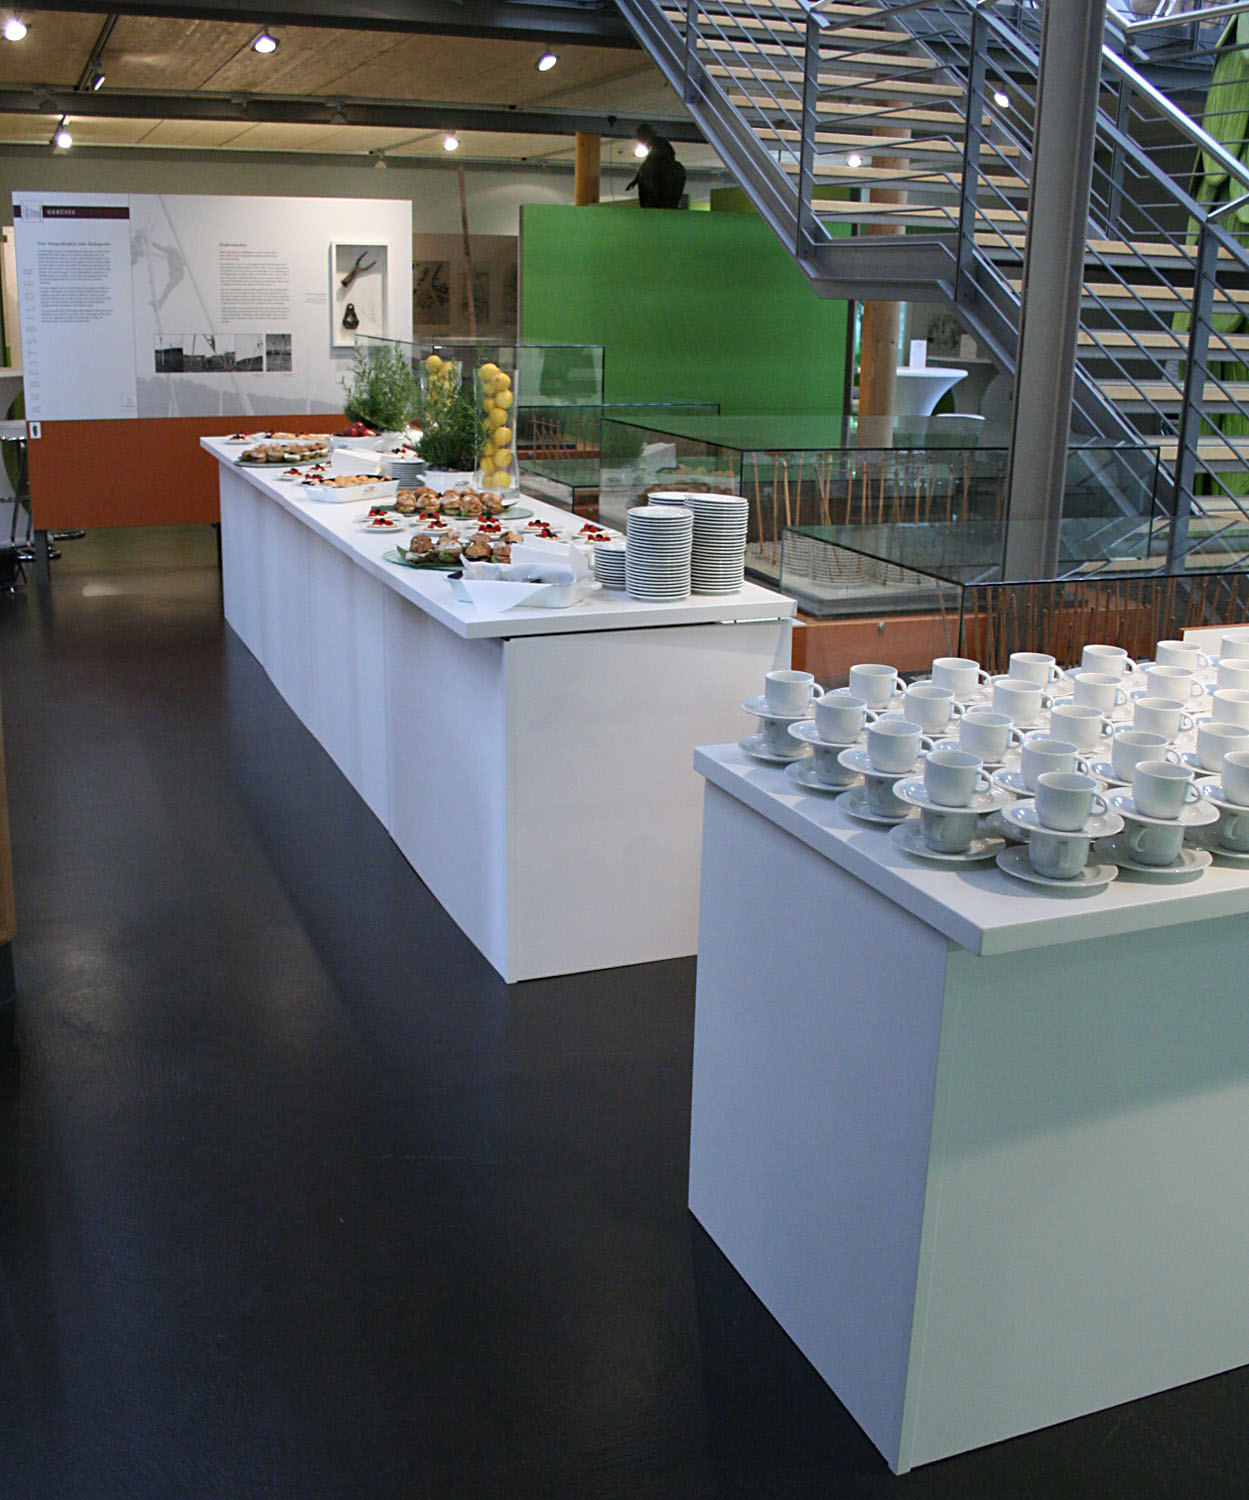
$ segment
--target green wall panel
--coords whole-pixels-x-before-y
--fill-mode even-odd
[[[806,412],[842,413],[848,312],[846,302],[818,298],[762,219],[748,213],[612,212],[609,208],[527,205],[521,215],[522,330],[525,340],[597,343],[605,347],[606,398],[613,402],[718,401],[725,413]]]

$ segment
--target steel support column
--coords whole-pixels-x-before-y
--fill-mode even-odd
[[[1085,245],[1087,233],[1106,0],[1063,0],[1043,7],[1034,145],[1009,469],[1004,569],[1006,578],[1051,577],[1056,572],[1070,430]]]

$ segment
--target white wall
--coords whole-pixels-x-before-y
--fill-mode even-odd
[[[12,191],[52,191],[285,196],[299,197],[412,198],[414,233],[459,233],[460,219],[457,173],[444,168],[392,165],[382,172],[368,162],[301,162],[296,155],[280,158],[266,154],[251,162],[244,153],[106,152],[9,151],[0,153],[0,223],[12,223]],[[475,234],[519,235],[519,207],[524,203],[571,204],[574,198],[572,168],[491,168],[466,165],[470,231]],[[611,190],[604,172],[604,197]]]

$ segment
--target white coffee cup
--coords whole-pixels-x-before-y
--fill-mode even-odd
[[[1020,731],[1014,728],[1009,715],[982,708],[966,710],[959,722],[958,735],[960,748],[978,756],[986,763],[1001,764],[1012,744],[1021,744],[1023,736]]]
[[[948,688],[958,701],[965,701],[976,694],[981,686],[989,681],[989,675],[974,659],[954,657],[941,657],[933,660],[931,670],[931,680],[935,685]]]
[[[1209,665],[1209,658],[1193,644],[1180,640],[1167,640],[1157,642],[1154,655],[1155,664],[1179,666],[1194,673]]]
[[[1213,773],[1221,773],[1226,754],[1231,751],[1249,750],[1249,726],[1227,723],[1213,719],[1207,719],[1197,723],[1195,753],[1203,769]]]
[[[863,700],[839,689],[825,694],[814,703],[814,723],[821,738],[831,743],[846,745],[854,744],[862,733],[865,723],[874,722],[877,716],[874,710],[869,710]]]
[[[895,667],[877,663],[860,663],[851,667],[849,674],[849,690],[852,695],[862,699],[868,707],[877,710],[887,707],[893,697],[901,695],[903,689]]]
[[[1050,707],[1053,701],[1044,692],[1042,686],[1003,675],[992,679],[993,711],[1009,715],[1014,723],[1022,727],[1028,727],[1037,722],[1043,706]]]
[[[1180,733],[1191,731],[1194,721],[1178,702],[1171,699],[1149,697],[1135,700],[1133,712],[1133,727],[1138,730],[1161,735],[1169,741],[1174,741]]]
[[[1127,695],[1120,678],[1110,673],[1082,671],[1072,679],[1073,702],[1096,708],[1102,713],[1109,715],[1114,709],[1127,702]]]
[[[1224,659],[1228,658],[1237,659],[1249,659],[1249,628],[1241,627],[1224,633],[1221,638],[1220,645],[1220,657]]]
[[[1050,731],[1056,738],[1073,743],[1079,751],[1088,754],[1098,749],[1099,742],[1113,734],[1113,726],[1101,711],[1092,705],[1059,703],[1052,708],[1050,716]]]
[[[1138,730],[1121,730],[1112,740],[1111,762],[1115,777],[1121,782],[1128,783],[1132,781],[1135,767],[1143,761],[1156,762],[1166,760],[1178,762],[1178,753],[1170,746],[1162,735]]]
[[[1215,836],[1220,846],[1235,853],[1249,853],[1249,807],[1243,812],[1233,809],[1219,808],[1219,821],[1215,827]]]
[[[1216,669],[1216,684],[1218,689],[1249,689],[1249,658],[1221,660]]]
[[[1145,673],[1145,690],[1148,697],[1163,698],[1182,703],[1201,695],[1205,689],[1195,678],[1194,671],[1187,667],[1163,664],[1149,667]]]
[[[964,750],[949,748],[933,749],[925,758],[923,774],[925,790],[930,800],[946,807],[963,808],[969,805],[976,794],[990,790],[991,782],[979,757]]]
[[[873,774],[869,771],[864,778],[864,791],[868,809],[881,816],[902,818],[911,812],[910,806],[897,797],[894,790],[896,779],[893,775]]]
[[[1083,829],[1091,816],[1103,816],[1107,810],[1106,800],[1098,791],[1098,782],[1090,776],[1078,773],[1049,771],[1041,774],[1037,779],[1035,798],[1036,814],[1042,824],[1049,829],[1076,833]]]
[[[1126,671],[1135,671],[1136,664],[1121,647],[1105,644],[1090,644],[1083,648],[1081,658],[1081,670],[1103,673],[1121,678]]]
[[[1038,733],[1026,737],[1023,742],[1020,759],[1020,773],[1029,790],[1035,794],[1039,776],[1047,772],[1057,772],[1068,773],[1078,771],[1087,774],[1088,764],[1078,756],[1077,748],[1072,742],[1060,740],[1050,735]]]
[[[1045,829],[1035,829],[1030,832],[1028,846],[1030,863],[1037,874],[1054,879],[1072,879],[1079,875],[1088,860],[1090,841],[1087,836],[1077,836]]]
[[[1211,711],[1214,718],[1223,722],[1249,726],[1249,691],[1238,689],[1220,689],[1215,691],[1211,699]]]
[[[933,741],[922,733],[921,725],[895,716],[884,716],[867,727],[866,738],[868,761],[874,770],[892,773],[901,773],[909,770],[915,765],[921,748],[931,750]]]
[[[840,765],[839,757],[844,747],[836,744],[828,745],[813,744],[811,766],[815,778],[825,785],[845,787],[855,779],[853,775]]]
[[[1183,824],[1177,821],[1173,824],[1155,823],[1149,824],[1125,818],[1124,828],[1119,836],[1120,846],[1138,863],[1155,866],[1169,865],[1178,858],[1182,849],[1185,829]]]
[[[790,759],[799,758],[803,753],[801,744],[788,734],[792,718],[764,720],[762,724],[764,747],[771,754]]]
[[[945,728],[955,715],[961,715],[962,709],[951,690],[933,683],[915,683],[906,688],[903,697],[902,711],[907,719],[920,725],[926,732],[937,733]]]
[[[801,716],[809,711],[812,701],[821,697],[822,693],[811,673],[786,669],[772,671],[766,674],[765,685],[765,697],[768,708],[775,714]]]
[[[1220,777],[1226,800],[1240,805],[1249,806],[1249,751],[1233,751],[1225,755]]]
[[[1190,767],[1168,761],[1139,761],[1133,770],[1132,795],[1135,806],[1144,816],[1167,819],[1178,818],[1184,805],[1199,800],[1201,794],[1194,782],[1194,774]]]
[[[927,807],[922,807],[920,811],[921,835],[926,846],[938,852],[947,853],[961,853],[968,849],[976,835],[978,820],[975,811]]]
[[[1054,657],[1046,653],[1032,652],[1014,652],[1009,655],[1007,676],[1016,680],[1030,682],[1043,687],[1064,676]]]

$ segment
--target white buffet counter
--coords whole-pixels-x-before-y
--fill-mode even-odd
[[[654,606],[602,592],[572,609],[486,612],[452,600],[446,575],[420,572],[382,561],[395,539],[355,529],[368,504],[304,501],[295,486],[233,462],[240,449],[218,438],[200,442],[219,461],[225,618],[379,819],[440,902],[502,975],[515,980],[690,954],[696,944],[701,797],[685,746],[741,733],[739,701],[759,688],[779,654],[787,666],[793,601],[749,583],[737,595]],[[536,514],[567,524],[568,514],[526,499]]]
[[[1013,882],[994,868],[952,870],[908,860],[881,831],[851,821],[829,799],[800,793],[783,773],[722,744],[696,753],[706,792],[691,1138],[690,1208],[897,1471],[1249,1362],[1249,989],[1249,875],[1216,866],[1188,885],[1147,884],[1122,877],[1102,893],[1060,898]]]

